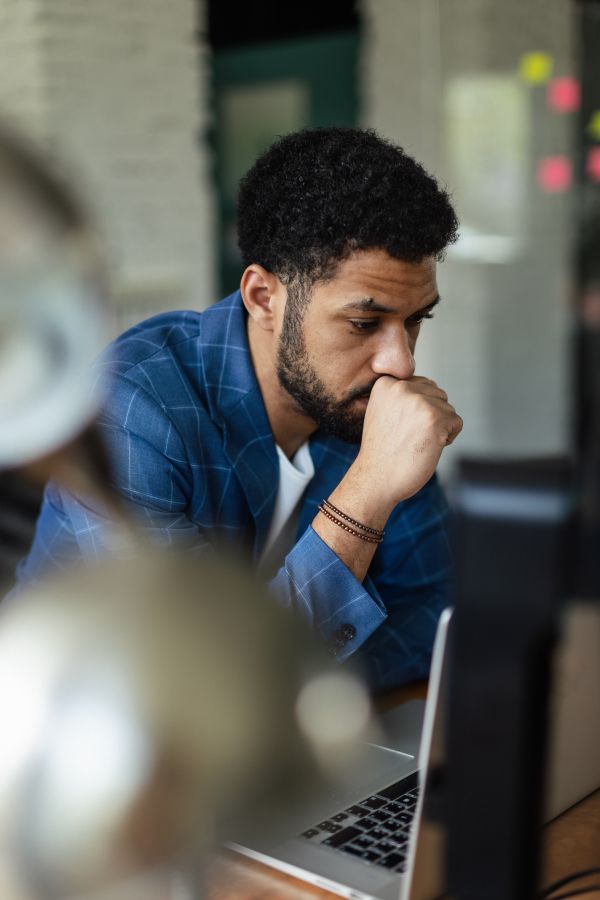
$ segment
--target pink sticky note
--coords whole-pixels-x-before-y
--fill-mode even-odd
[[[600,324],[600,291],[593,289],[589,289],[584,292],[582,299],[582,311],[585,321],[590,325],[598,327]]]
[[[581,101],[581,86],[579,81],[575,78],[571,76],[552,78],[548,83],[547,88],[547,103],[548,107],[560,113],[569,113],[577,111],[580,107]]]
[[[567,191],[571,185],[572,181],[572,162],[567,156],[549,156],[540,159],[537,170],[537,182],[542,191],[549,193],[561,193]]]
[[[600,146],[594,146],[588,152],[586,162],[586,173],[593,182],[600,182]]]

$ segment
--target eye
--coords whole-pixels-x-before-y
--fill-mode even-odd
[[[378,322],[377,320],[351,320],[350,323],[356,330],[363,333],[368,331],[372,329],[377,326]]]
[[[417,314],[408,318],[407,322],[413,325],[421,324],[422,321],[426,319],[431,319],[435,317],[433,312],[428,313],[423,313]]]

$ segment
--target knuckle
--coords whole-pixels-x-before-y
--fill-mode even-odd
[[[439,413],[437,409],[433,406],[427,405],[425,412],[427,421],[430,426],[436,426],[441,418]]]

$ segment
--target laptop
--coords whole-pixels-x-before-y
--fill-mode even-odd
[[[419,770],[427,771],[428,751],[433,734],[447,634],[451,611],[445,610],[439,620],[433,652],[427,701],[413,700],[379,717],[385,739],[380,743],[365,744],[355,775],[347,779],[348,786],[341,790],[332,791],[310,807],[293,813],[280,829],[278,840],[256,836],[256,840],[226,841],[228,847],[318,886],[354,900],[399,900],[401,895],[407,898],[414,856],[411,850],[411,835],[416,833],[421,812]]]
[[[444,724],[448,683],[446,644],[452,611],[448,609],[440,617],[433,651],[427,702],[413,700],[378,717],[386,738],[380,745],[367,744],[352,786],[323,797],[316,806],[291,815],[278,831],[278,839],[260,837],[226,842],[229,848],[342,896],[362,900],[433,900],[445,893],[445,837],[443,827],[423,817],[423,779],[444,760]],[[555,657],[554,691],[550,702],[549,761],[544,820],[549,821],[600,787],[600,703],[600,605],[581,602],[569,604],[563,616],[562,635]]]

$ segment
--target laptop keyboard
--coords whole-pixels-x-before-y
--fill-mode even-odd
[[[410,830],[418,799],[418,772],[409,776],[353,805],[302,833],[301,837],[321,846],[328,847],[399,874],[405,872]]]

